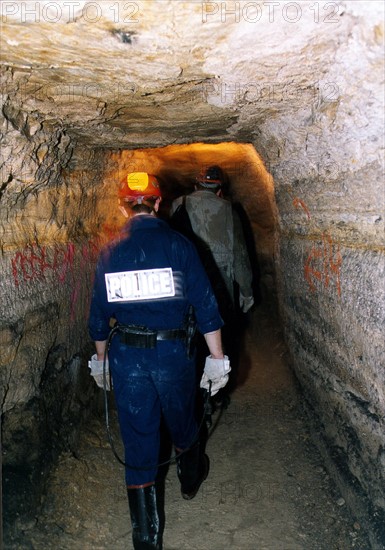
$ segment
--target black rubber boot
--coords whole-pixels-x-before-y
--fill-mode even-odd
[[[158,514],[156,492],[155,484],[149,486],[138,488],[127,488],[132,527],[132,533],[133,545],[135,550],[162,550],[162,545],[159,516]]]
[[[207,478],[209,471],[209,459],[207,455],[202,452],[200,443],[198,442],[191,448],[180,456],[177,460],[177,473],[181,486],[182,497],[187,500],[193,499],[197,493],[203,481]]]

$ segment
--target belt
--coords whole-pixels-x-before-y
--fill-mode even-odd
[[[121,343],[137,348],[148,349],[155,348],[157,341],[162,341],[178,339],[186,339],[186,331],[182,329],[157,330],[151,330],[144,327],[130,326],[120,325],[119,327],[120,339]]]
[[[182,339],[186,338],[186,331],[182,329],[171,329],[169,330],[162,330],[156,331],[156,337],[157,341],[167,340],[178,339]]]

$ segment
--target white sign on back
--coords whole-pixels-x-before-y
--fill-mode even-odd
[[[114,273],[106,273],[105,276],[108,302],[121,302],[143,300],[148,300],[175,296],[173,273],[171,268],[161,268],[157,269],[153,269]]]

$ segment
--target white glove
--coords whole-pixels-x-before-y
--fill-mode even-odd
[[[209,355],[206,359],[203,376],[200,382],[200,387],[209,391],[210,387],[210,381],[211,383],[211,396],[215,395],[217,392],[227,384],[229,377],[228,373],[231,371],[230,363],[228,358],[225,354],[224,359],[215,359],[210,356]]]
[[[104,388],[103,379],[103,360],[97,360],[97,355],[95,354],[90,358],[92,359],[88,362],[88,366],[91,370],[91,375],[94,379],[99,388]],[[109,365],[108,360],[107,358],[105,367],[106,373],[106,388],[108,392],[110,388]]]
[[[239,293],[239,303],[240,307],[243,312],[243,313],[247,313],[253,305],[254,304],[254,300],[253,296],[250,296],[246,297],[241,294],[243,293]]]

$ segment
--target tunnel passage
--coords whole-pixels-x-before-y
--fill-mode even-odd
[[[15,319],[4,332],[8,339],[11,361],[3,397],[3,435],[5,494],[8,501],[13,501],[7,511],[13,516],[17,509],[30,506],[28,495],[38,500],[42,482],[51,464],[64,448],[76,449],[76,432],[80,419],[86,420],[94,389],[85,369],[86,354],[92,352],[86,330],[92,274],[98,252],[103,244],[114,237],[125,221],[117,207],[117,190],[122,180],[132,171],[147,171],[160,177],[163,199],[161,215],[167,219],[169,206],[173,199],[194,189],[195,178],[203,166],[218,162],[222,166],[229,184],[226,193],[234,203],[240,203],[245,211],[244,226],[254,270],[256,300],[271,304],[272,311],[276,305],[274,259],[274,198],[272,178],[252,145],[229,142],[215,145],[202,143],[161,148],[113,152],[103,151],[102,161],[91,155],[91,170],[76,169],[76,155],[62,174],[62,183],[36,191],[25,197],[19,222],[24,244],[9,243],[9,275],[14,288],[9,295],[9,315],[14,311]],[[13,364],[24,368],[22,377],[13,377]],[[99,176],[100,186],[92,189],[84,184],[92,180]],[[9,495],[24,486],[21,502]],[[23,314],[16,310],[15,294],[22,299]],[[63,227],[69,240],[65,241],[62,234]]]
[[[245,234],[249,236],[249,249],[254,258],[255,274],[255,292],[263,294],[266,300],[273,304],[275,289],[274,257],[276,216],[273,181],[262,160],[251,144],[228,142],[227,143],[211,144],[200,143],[185,145],[172,145],[162,148],[125,151],[112,154],[106,168],[104,179],[112,182],[121,181],[127,172],[142,171],[154,173],[160,178],[163,197],[160,214],[167,219],[171,203],[177,196],[193,192],[196,178],[201,168],[218,163],[224,170],[228,184],[225,194],[234,204],[239,204],[244,212],[243,218]]]
[[[148,150],[176,144],[236,142],[253,146],[274,179],[274,198],[271,209],[274,224],[265,219],[266,232],[259,227],[261,211],[253,212],[260,202],[245,197],[239,184],[233,186],[254,227],[261,266],[262,292],[275,287],[281,320],[296,374],[315,418],[330,468],[356,513],[384,525],[385,410],[383,329],[385,325],[384,304],[383,118],[383,2],[249,3],[232,11],[223,3],[175,2],[138,2],[139,13],[118,12],[117,4],[80,2],[59,10],[58,2],[1,2],[1,130],[2,146],[0,201],[2,296],[0,323],[3,463],[13,469],[23,463],[30,495],[44,481],[44,468],[37,468],[60,451],[61,444],[73,448],[76,438],[74,427],[93,401],[92,388],[88,386],[86,312],[90,292],[85,282],[90,280],[101,237],[113,232],[120,221],[112,216],[110,185],[104,175],[112,170],[111,151]],[[54,433],[57,445],[52,446],[46,433]],[[275,241],[266,236],[275,225]]]

